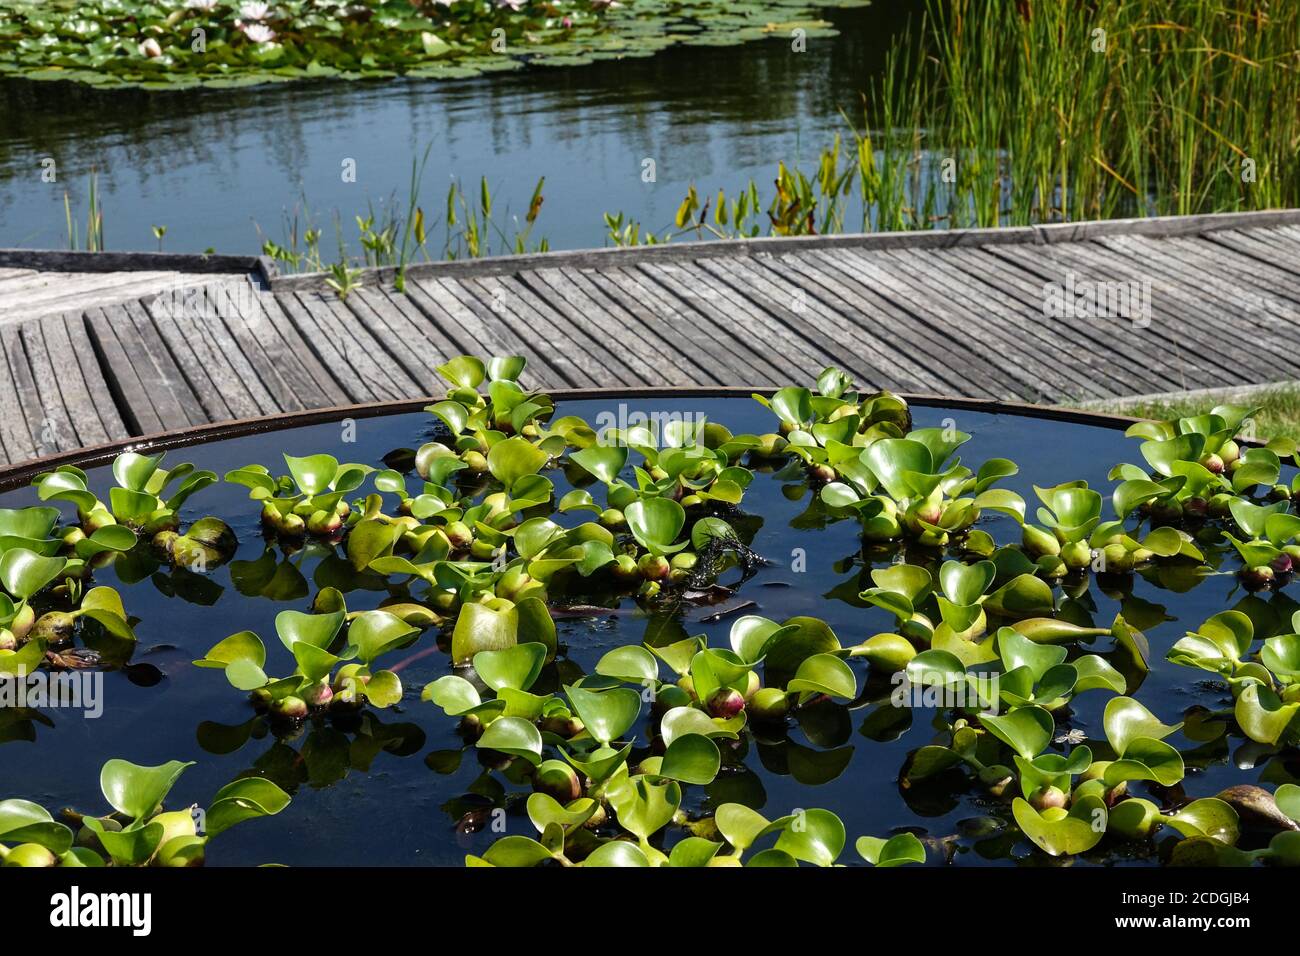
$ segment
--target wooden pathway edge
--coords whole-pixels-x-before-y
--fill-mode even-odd
[[[341,300],[315,275],[279,275],[264,257],[0,250],[0,269],[41,269],[50,274],[177,274],[188,284],[121,301],[106,301],[0,324],[0,466],[75,454],[81,449],[204,427],[210,423],[286,416],[321,409],[419,399],[442,387],[435,368],[456,354],[525,354],[529,386],[550,390],[601,388],[626,395],[648,387],[774,386],[809,383],[825,365],[841,365],[864,386],[963,400],[998,400],[1078,407],[1123,397],[1292,382],[1300,355],[1300,209],[1008,228],[762,239],[564,252],[410,266],[404,294],[392,288],[393,269],[365,270],[358,290]],[[1049,290],[1075,278],[1144,291],[1145,319],[1053,315],[1044,304]]]

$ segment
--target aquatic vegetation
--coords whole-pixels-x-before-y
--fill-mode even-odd
[[[829,24],[812,18],[812,7],[854,6],[857,0],[821,0],[817,3],[730,5],[710,0],[671,2],[573,0],[473,3],[462,0],[369,0],[350,4],[279,0],[272,4],[223,0],[169,4],[92,0],[68,6],[22,0],[6,0],[1,7],[8,25],[0,37],[0,71],[40,80],[62,79],[104,87],[139,87],[147,89],[224,88],[306,79],[369,79],[399,76],[456,79],[527,66],[567,67],[629,56],[648,56],[674,45],[727,46],[775,35],[788,36],[796,26],[812,34],[829,32]]]
[[[23,799],[0,800],[0,863],[7,867],[81,867],[124,866],[201,867],[208,841],[238,823],[279,813],[290,803],[290,796],[269,780],[252,777],[241,778],[220,789],[201,813],[197,807],[166,811],[162,805],[179,777],[191,764],[174,761],[158,766],[139,766],[118,758],[105,762],[100,775],[101,790],[112,811],[102,817],[66,809],[57,821],[44,807]]]
[[[607,241],[619,247],[698,239],[995,226],[1290,207],[1300,204],[1300,175],[1293,161],[1293,145],[1300,136],[1300,114],[1288,107],[1300,96],[1300,11],[1285,5],[1263,11],[1218,3],[1172,8],[1158,0],[1088,3],[1082,11],[1060,2],[1029,10],[1018,0],[936,1],[896,39],[881,77],[866,90],[861,128],[850,129],[851,148],[842,149],[839,135],[801,171],[795,162],[778,161],[770,191],[751,181],[732,193],[691,184],[670,227],[644,224],[621,212],[604,213]]]
[[[147,456],[128,451],[116,457],[111,469],[118,486],[111,488],[107,504],[90,491],[85,471],[65,464],[32,480],[42,501],[65,500],[75,504],[82,534],[64,538],[76,547],[85,542],[108,547],[107,529],[118,524],[127,529],[113,534],[112,550],[125,551],[134,545],[134,535],[129,545],[124,538],[128,530],[149,540],[154,550],[175,564],[191,567],[211,567],[226,559],[235,548],[233,531],[221,520],[210,516],[195,521],[181,534],[180,510],[192,495],[216,482],[217,476],[209,471],[195,471],[192,464],[184,463],[167,470],[160,467],[165,453]],[[179,480],[179,485],[169,491],[171,485]]]
[[[108,524],[87,535],[79,528],[58,529],[61,514],[56,507],[31,507],[22,509],[0,509],[0,676],[21,678],[46,663],[59,668],[80,668],[96,664],[103,652],[115,657],[122,647],[136,641],[119,594],[110,587],[83,588],[95,565],[114,559],[137,543],[130,529]],[[87,636],[82,621],[92,621],[101,630],[100,649],[72,647],[77,633]]]
[[[199,726],[202,748],[223,755],[268,736],[251,777],[214,801],[272,814],[298,785],[327,786],[385,754],[412,755],[424,747],[425,730],[389,717],[442,722],[444,742],[424,758],[432,773],[462,776],[442,809],[467,836],[491,824],[500,838],[466,846],[468,866],[829,866],[843,862],[849,834],[833,809],[795,809],[773,818],[751,760],[803,787],[825,786],[844,774],[859,738],[893,741],[924,711],[926,731],[889,772],[906,804],[943,810],[966,795],[981,807],[979,844],[994,858],[1079,857],[1102,863],[1123,856],[1224,865],[1297,863],[1291,757],[1300,737],[1300,619],[1286,570],[1157,654],[1221,680],[1223,704],[1173,712],[1167,698],[1142,696],[1153,666],[1148,629],[1176,618],[1134,591],[1135,579],[1177,593],[1215,576],[1233,589],[1295,547],[1289,489],[1294,443],[1251,441],[1246,407],[1130,427],[1144,465],[1118,464],[1097,488],[1079,479],[1034,486],[1035,510],[1001,481],[1029,490],[1016,462],[995,458],[972,470],[957,457],[970,433],[920,424],[899,395],[861,390],[843,370],[825,368],[812,388],[787,387],[757,397],[744,434],[702,415],[584,420],[526,384],[524,357],[458,355],[437,369],[449,387],[427,407],[419,448],[395,448],[374,465],[321,454],[284,457],[284,476],[257,462],[225,475],[249,491],[267,534],[259,556],[230,565],[239,594],[294,604],[272,615],[277,643],[245,629],[217,641],[195,662],[249,698],[248,719]],[[76,505],[73,526],[50,504],[0,513],[0,673],[61,665],[77,630],[87,645],[134,644],[134,629],[115,590],[83,586],[102,567],[138,581],[137,557],[202,532],[204,518],[180,535],[182,504],[217,475],[160,466],[160,456],[122,455],[112,464],[117,486],[101,501],[86,473],[68,467],[37,478],[39,496]],[[813,500],[791,523],[853,541],[852,579],[825,595],[865,616],[853,631],[807,605],[768,617],[745,594],[772,538],[756,534],[770,493]],[[887,867],[951,856],[957,837],[904,827],[855,840],[861,862]],[[202,843],[145,835],[120,841],[111,823],[81,825],[117,864],[197,861]],[[6,829],[0,803],[0,841],[23,862],[73,861],[70,831]],[[1210,791],[1196,786],[1205,767],[1225,764],[1231,745],[1268,766],[1261,783]],[[154,825],[161,796],[117,825],[132,833]],[[625,615],[645,625],[630,642],[622,628],[572,627]],[[497,828],[507,815],[527,828]]]

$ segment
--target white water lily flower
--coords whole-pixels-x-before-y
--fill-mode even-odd
[[[497,0],[498,7],[504,8],[508,8],[514,12],[519,12],[526,4],[528,0]]]
[[[141,55],[151,58],[162,57],[162,50],[156,39],[149,38],[139,44],[138,49]]]
[[[268,3],[262,2],[258,2],[254,0],[254,2],[245,2],[240,7],[240,16],[244,19],[256,21],[260,21],[266,19],[270,12],[270,7]]]
[[[185,6],[189,9],[204,11],[210,11],[216,8],[220,0],[187,0]]]
[[[270,28],[261,24],[248,24],[243,27],[244,33],[249,40],[254,43],[269,43],[274,40],[276,33]]]

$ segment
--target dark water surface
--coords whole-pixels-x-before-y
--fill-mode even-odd
[[[228,91],[100,91],[68,84],[0,80],[0,247],[66,248],[64,193],[70,192],[84,234],[89,171],[97,168],[110,250],[155,249],[151,226],[166,225],[166,251],[252,253],[261,247],[254,221],[275,241],[283,241],[282,212],[305,198],[324,234],[322,253],[337,259],[332,209],[341,213],[345,236],[356,254],[354,216],[396,194],[403,213],[413,158],[432,142],[421,201],[429,219],[440,218],[450,177],[459,178],[477,197],[478,179],[485,174],[496,191],[496,208],[522,217],[538,177],[546,176],[545,205],[533,238],[548,237],[553,248],[599,247],[606,240],[601,213],[624,211],[657,233],[667,227],[691,182],[708,194],[735,190],[752,178],[766,188],[779,160],[810,162],[845,124],[841,110],[861,125],[860,93],[879,72],[893,34],[924,2],[909,0],[823,13],[842,31],[836,38],[809,39],[806,52],[793,53],[788,36],[729,48],[679,48],[654,56],[569,69],[540,68],[461,81],[317,82]],[[59,182],[41,181],[42,159],[57,162]],[[356,183],[342,182],[343,160],[356,160]],[[642,182],[644,159],[654,159],[658,182]]]
[[[218,837],[209,848],[208,864],[459,864],[466,852],[481,854],[498,833],[457,834],[456,821],[466,812],[519,789],[488,773],[437,706],[418,700],[422,686],[450,671],[445,652],[425,654],[399,667],[406,694],[400,706],[365,717],[363,734],[318,722],[293,740],[276,742],[219,672],[191,666],[218,639],[247,628],[267,641],[272,673],[289,671],[292,659],[274,638],[273,616],[287,608],[306,609],[322,582],[319,558],[293,558],[311,584],[307,597],[283,603],[237,593],[228,564],[203,578],[161,574],[135,585],[121,586],[111,570],[95,572],[96,583],[119,586],[129,613],[139,618],[136,680],[159,668],[162,680],[142,687],[122,672],[106,674],[104,716],[93,721],[71,711],[47,711],[29,725],[9,725],[0,744],[0,797],[21,796],[51,807],[101,808],[98,769],[111,756],[151,765],[173,759],[194,760],[168,802],[173,807],[205,802],[222,784],[257,769],[294,792],[292,805],[279,816],[242,825]],[[686,808],[697,811],[728,801],[744,802],[774,818],[795,808],[826,807],[843,817],[850,838],[842,862],[857,862],[852,840],[908,827],[937,838],[956,836],[957,865],[1047,859],[1023,841],[973,838],[969,821],[991,814],[1009,819],[1009,810],[972,790],[901,791],[896,780],[908,752],[931,741],[933,712],[898,713],[888,706],[889,684],[875,679],[867,696],[886,703],[812,707],[784,739],[748,740],[711,787],[687,787]],[[755,518],[754,549],[773,562],[743,586],[737,597],[758,602],[751,612],[777,619],[806,614],[828,620],[845,646],[895,627],[892,615],[841,600],[868,585],[855,521],[840,521],[822,529],[801,517],[809,505],[808,489],[760,473],[745,496],[744,511]],[[916,426],[953,425],[975,436],[961,451],[968,465],[999,455],[1021,462],[1021,474],[1005,483],[1034,504],[1033,487],[1081,477],[1103,489],[1112,464],[1136,458],[1136,445],[1117,430],[1014,416],[915,406]],[[1222,574],[1180,595],[1135,576],[1131,597],[1090,586],[1097,622],[1109,622],[1122,605],[1130,615],[1169,620],[1147,628],[1154,668],[1136,696],[1162,720],[1174,723],[1192,705],[1223,706],[1227,691],[1203,681],[1205,673],[1165,663],[1164,653],[1184,632],[1241,598],[1233,576]],[[280,455],[330,451],[345,459],[376,464],[395,447],[416,447],[430,435],[428,415],[416,413],[357,421],[356,444],[340,446],[339,424],[316,425],[169,452],[168,464],[189,461],[219,473],[254,461],[282,471]],[[559,620],[559,635],[570,659],[589,671],[608,649],[644,639],[649,622],[629,598],[616,615]],[[1197,745],[1177,733],[1168,741],[1183,752],[1189,768],[1184,785],[1189,797],[1212,795],[1231,783],[1257,782],[1265,767],[1239,771],[1228,743]],[[242,487],[220,484],[193,498],[186,521],[211,512],[229,521],[240,539],[237,561],[253,561],[265,553],[256,507]],[[703,412],[738,433],[770,430],[771,414],[749,399],[633,402],[630,410]],[[666,622],[725,647],[731,621],[702,622],[715,608],[687,608]],[[1071,726],[1102,740],[1101,711],[1110,695],[1092,690],[1076,700]],[[1019,539],[1014,521],[991,514],[980,522],[1001,545]],[[1134,849],[1103,843],[1087,862],[1139,862]],[[559,414],[580,414],[592,422],[610,403],[562,402]],[[413,647],[385,658],[387,668],[434,646],[437,634],[427,631]],[[535,835],[519,800],[508,818],[510,833]],[[352,610],[375,607],[384,594],[354,590],[346,596]],[[3,508],[35,502],[29,487],[0,495]],[[91,487],[103,490],[111,480],[104,467],[91,471]],[[794,548],[807,552],[806,572],[791,570]],[[862,688],[868,674],[860,661],[853,661]],[[15,731],[33,733],[34,740],[8,739]],[[556,470],[557,498],[566,488]]]

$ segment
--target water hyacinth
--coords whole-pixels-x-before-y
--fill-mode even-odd
[[[1017,464],[997,458],[972,471],[956,456],[971,434],[927,426],[899,396],[860,388],[841,369],[825,368],[812,388],[786,387],[761,396],[755,435],[703,418],[598,430],[527,384],[524,358],[460,356],[438,367],[448,388],[428,406],[418,448],[395,448],[374,465],[321,454],[284,455],[282,476],[256,461],[225,476],[250,492],[246,520],[262,515],[261,557],[230,565],[238,593],[290,603],[271,618],[281,650],[247,629],[218,640],[193,665],[217,671],[251,704],[244,724],[200,730],[222,754],[268,735],[283,756],[301,735],[306,760],[331,747],[331,774],[365,769],[373,754],[420,751],[424,732],[378,718],[417,709],[447,732],[427,762],[438,774],[473,767],[464,798],[447,804],[464,836],[481,831],[493,810],[518,807],[535,829],[468,847],[468,866],[830,866],[843,861],[849,835],[833,808],[801,809],[776,817],[744,787],[753,753],[803,787],[826,786],[845,773],[859,740],[896,740],[923,708],[925,735],[892,773],[905,800],[970,792],[1013,858],[1144,856],[1224,863],[1292,863],[1294,793],[1270,779],[1273,790],[1196,792],[1207,755],[1235,740],[1271,755],[1299,742],[1300,623],[1279,570],[1269,593],[1213,615],[1167,650],[1168,662],[1208,671],[1225,686],[1223,707],[1185,710],[1141,696],[1154,661],[1145,631],[1172,617],[1133,590],[1134,578],[1173,591],[1279,564],[1296,542],[1291,500],[1272,493],[1295,448],[1234,439],[1236,411],[1132,428],[1144,466],[1117,465],[1109,487],[1072,480],[1023,488],[1037,507],[997,483],[1019,478]],[[133,627],[115,590],[82,584],[106,567],[120,573],[138,558],[218,547],[226,523],[213,517],[185,523],[184,500],[217,477],[136,453],[113,462],[114,487],[102,501],[87,474],[69,466],[38,477],[39,507],[0,510],[0,676],[46,660],[79,637],[133,645]],[[861,550],[839,568],[854,575],[826,594],[871,617],[852,631],[811,613],[766,617],[750,579],[763,565],[758,507],[768,480],[808,509],[790,520],[806,531],[834,530]],[[926,862],[960,837],[907,830],[856,839],[857,856],[873,867]],[[16,864],[60,862],[67,851],[7,833],[0,804],[0,843]],[[581,645],[590,633],[625,634],[566,623],[630,615],[647,623],[636,639]],[[201,859],[195,843],[137,853],[130,845],[122,860]],[[156,822],[165,835],[186,822],[172,815]],[[1103,613],[1099,594],[1117,602],[1118,613]],[[409,680],[424,667],[418,702]]]

